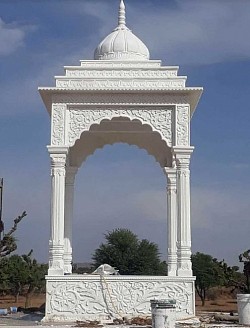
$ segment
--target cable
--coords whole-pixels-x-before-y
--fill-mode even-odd
[[[124,315],[121,314],[114,303],[112,297],[109,287],[109,286],[105,278],[103,273],[100,273],[100,280],[102,281],[103,278],[103,281],[105,284],[107,288],[108,296],[109,294],[110,301],[112,305],[114,312],[122,318],[122,319],[124,323]]]

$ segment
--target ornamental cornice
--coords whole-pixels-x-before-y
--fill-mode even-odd
[[[178,95],[174,93],[162,94],[133,94],[135,93],[128,94],[124,94],[120,93],[116,94],[112,93],[104,94],[106,93],[98,94],[92,94],[88,93],[86,94],[57,94],[53,95],[52,101],[57,104],[61,103],[74,104],[86,104],[107,105],[111,104],[118,105],[116,104],[131,105],[146,105],[144,106],[155,104],[153,105],[173,104],[184,104],[189,102],[188,95]]]
[[[101,80],[79,79],[73,80],[75,79],[68,79],[62,78],[64,79],[56,79],[56,87],[59,88],[79,90],[114,90],[112,89],[121,90],[151,90],[166,89],[185,88],[185,79],[178,80],[174,79],[171,80],[152,79],[148,80],[142,79],[136,79],[132,80],[124,79],[105,79]]]
[[[121,70],[121,69],[102,70],[94,69],[96,70],[76,69],[66,69],[66,77],[83,78],[121,78],[170,78],[177,77],[177,71],[176,69],[168,70],[162,70],[142,69],[125,69]],[[59,76],[55,78],[58,79],[63,79],[61,78],[63,77]]]
[[[88,68],[95,68],[99,69],[110,68],[157,68],[161,67],[161,62],[160,60],[140,61],[120,61],[118,60],[114,61],[106,60],[108,61],[102,60],[103,61],[91,60],[88,61],[84,60],[80,61],[81,65],[81,67]],[[172,66],[177,68],[179,67],[177,66]]]
[[[193,276],[187,277],[175,276],[177,277],[163,276],[153,276],[133,275],[129,275],[107,276],[109,275],[105,276],[105,280],[110,281],[140,281],[144,282],[151,281],[156,281],[154,280],[161,281],[172,282],[176,283],[181,282],[194,282],[197,278]],[[86,274],[82,275],[78,274],[73,274],[69,276],[60,276],[62,275],[54,276],[45,276],[46,281],[56,281],[60,282],[67,281],[86,281],[84,280],[90,281],[94,281],[99,282],[101,278],[100,275]]]
[[[105,109],[102,107],[95,107],[95,109],[89,109],[85,108],[81,110],[79,108],[69,107],[68,112],[68,118],[67,129],[68,131],[66,143],[70,146],[73,146],[77,140],[81,137],[81,134],[85,131],[89,131],[91,125],[96,124],[100,124],[102,120],[106,119],[110,120],[116,117],[126,117],[131,120],[139,120],[142,124],[146,124],[150,126],[152,130],[159,133],[162,139],[166,142],[170,148],[172,144],[172,109],[164,107],[155,109],[135,108],[111,108]]]

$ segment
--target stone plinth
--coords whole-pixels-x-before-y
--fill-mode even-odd
[[[47,289],[46,298],[46,310],[44,322],[74,322],[77,320],[105,320],[124,317],[151,316],[150,303],[150,299],[176,299],[176,303],[177,319],[184,319],[191,318],[195,315],[194,298],[195,294],[194,283],[195,277],[144,276],[110,276],[88,275],[69,275],[65,276],[46,276]]]

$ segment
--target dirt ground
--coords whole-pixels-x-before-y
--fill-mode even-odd
[[[237,304],[236,299],[234,299],[229,296],[222,295],[220,296],[214,300],[207,300],[204,307],[201,306],[201,302],[197,296],[196,297],[196,308],[197,312],[203,311],[214,312],[237,312]],[[25,302],[25,298],[21,296],[20,295],[18,303],[15,303],[15,301],[14,297],[10,296],[6,296],[4,297],[0,297],[0,308],[8,308],[11,306],[24,307]],[[45,302],[45,294],[37,294],[39,295],[34,295],[34,296],[31,301],[31,307],[38,307],[42,306]]]
[[[15,298],[12,296],[6,295],[8,296],[0,297],[0,308],[8,308],[12,306],[20,307],[24,307],[25,303],[25,297],[21,296],[19,296],[19,298],[18,302],[15,302]],[[45,294],[36,294],[32,297],[30,306],[33,307],[39,307],[45,303]]]

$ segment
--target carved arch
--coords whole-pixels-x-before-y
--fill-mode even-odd
[[[129,133],[119,133],[105,134],[92,132],[91,130],[83,132],[80,139],[78,139],[74,145],[70,149],[69,153],[69,157],[70,165],[80,167],[82,164],[89,156],[94,154],[96,150],[104,148],[107,145],[113,145],[118,143],[122,143],[126,144],[130,146],[135,146],[147,152],[150,156],[154,157],[155,161],[158,162],[161,167],[172,166],[172,155],[171,150],[162,139],[159,133],[153,132],[151,128],[148,125],[147,127],[149,131],[143,134],[143,138],[140,137],[140,133],[136,135]]]
[[[75,142],[80,138],[83,132],[89,131],[93,124],[100,124],[104,120],[111,120],[116,117],[123,117],[128,119],[131,121],[138,120],[144,125],[149,125],[153,132],[158,132],[168,147],[172,147],[172,120],[173,112],[172,108],[166,107],[161,107],[156,109],[134,108],[126,108],[120,107],[115,109],[111,108],[104,109],[102,108],[86,109],[72,108],[72,107],[67,110],[67,130],[65,143],[70,147],[74,146]]]

